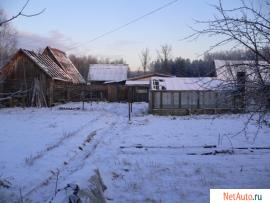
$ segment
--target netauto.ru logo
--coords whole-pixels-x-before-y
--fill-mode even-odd
[[[246,193],[236,192],[238,193],[223,192],[223,199],[226,200],[250,200],[248,201],[255,200],[260,200],[261,202],[262,198],[262,195],[260,194],[254,194],[254,195],[250,193]]]
[[[256,202],[265,203],[270,203],[270,189],[210,189],[210,203],[226,203],[230,202],[233,203],[252,203]]]

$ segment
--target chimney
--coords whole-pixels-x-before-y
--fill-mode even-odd
[[[245,107],[245,96],[246,80],[246,73],[244,72],[237,72],[237,88],[239,96],[239,107],[242,109],[246,108]]]

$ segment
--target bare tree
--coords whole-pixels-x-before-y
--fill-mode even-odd
[[[2,25],[0,31],[0,68],[4,65],[15,52],[16,50],[17,41],[16,34],[16,30],[8,23]],[[0,10],[0,21],[5,21],[6,17],[3,10]]]
[[[172,49],[170,45],[164,44],[163,46],[162,44],[160,51],[158,51],[158,58],[161,62],[161,71],[164,72],[170,72],[169,63],[169,61],[171,57],[171,53]]]
[[[224,78],[224,86],[235,86],[239,88],[239,79],[234,73],[241,69],[244,74],[244,80],[245,86],[240,88],[245,91],[245,103],[246,107],[252,105],[247,101],[253,101],[253,108],[247,123],[255,117],[260,127],[263,123],[268,123],[267,114],[269,112],[270,100],[270,60],[269,56],[270,34],[270,1],[242,0],[241,2],[241,6],[233,8],[225,9],[222,0],[219,0],[219,4],[213,6],[216,12],[215,16],[211,20],[203,21],[200,20],[196,21],[203,29],[197,29],[193,28],[194,33],[186,38],[193,39],[204,35],[211,37],[219,37],[217,42],[211,45],[208,52],[223,45],[230,45],[232,49],[242,49],[252,54],[253,60],[245,61],[244,59],[241,63],[233,64],[229,64],[230,70],[230,77]],[[241,96],[241,91],[236,91],[234,96]],[[222,73],[221,69],[216,71]],[[219,68],[224,70],[224,66]]]
[[[146,72],[149,66],[151,58],[150,59],[149,49],[147,48],[143,50],[142,51],[140,55],[141,66],[142,66],[144,74]]]
[[[15,19],[21,16],[24,17],[33,17],[39,15],[45,11],[46,10],[45,8],[42,10],[36,13],[30,14],[28,14],[24,13],[24,11],[28,4],[30,0],[27,0],[26,2],[21,9],[17,14],[9,18],[4,19],[0,19],[0,27],[1,27],[5,24],[6,24]]]

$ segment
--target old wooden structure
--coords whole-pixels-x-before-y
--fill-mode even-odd
[[[12,58],[1,70],[1,75],[2,101],[9,102],[9,105],[37,106],[47,106],[52,105],[54,96],[53,90],[55,85],[63,85],[72,84],[72,81],[69,75],[56,64],[49,56],[41,54],[37,54],[31,51],[20,49]]]
[[[51,106],[56,103],[72,101],[127,101],[127,89],[124,83],[126,81],[109,81],[103,84],[99,83],[87,84],[74,65],[63,51],[53,48],[47,47],[42,54],[35,53],[35,52],[23,49],[20,49],[12,58],[1,70],[0,75],[0,105],[5,106]]]
[[[235,96],[234,98],[234,90],[230,86],[225,89],[221,89],[219,85],[221,83],[213,78],[167,78],[153,77],[151,80],[150,95],[149,108],[149,112],[154,114],[167,115],[176,115],[199,114],[209,114],[241,111],[241,108],[239,106],[239,102]]]

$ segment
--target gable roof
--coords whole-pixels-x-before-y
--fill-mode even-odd
[[[122,64],[91,64],[89,67],[88,80],[89,82],[93,81],[112,82],[119,82],[127,80],[128,65]]]
[[[35,64],[46,74],[53,79],[58,80],[69,82],[71,82],[71,78],[55,63],[52,59],[45,55],[40,54],[36,54],[35,52],[23,49],[20,49],[4,67],[3,66],[2,73],[3,75],[7,75],[11,70],[9,70],[9,64],[11,64],[14,60],[16,58],[21,54],[22,54],[28,58]]]
[[[150,83],[152,77],[175,77],[175,76],[167,74],[157,73],[150,73],[146,74],[130,78],[126,81],[126,85],[129,86],[140,86],[149,87]]]
[[[150,89],[153,90],[175,90],[173,91],[182,90],[201,90],[199,91],[206,90],[217,90],[224,89],[224,83],[221,81],[211,77],[188,77],[190,78],[182,77],[153,77],[151,78]]]
[[[148,73],[143,75],[132,77],[133,78],[128,78],[128,80],[142,80],[144,79],[149,81],[149,78],[154,77],[175,77],[175,76],[167,74],[157,73]]]
[[[125,84],[128,86],[149,86],[150,84],[150,80],[127,80]]]
[[[247,79],[254,81],[258,79],[257,69],[256,68],[255,61],[241,60],[215,60],[215,66],[218,80],[219,79],[225,81],[235,81],[237,76],[238,71],[239,72],[245,72],[246,74]],[[262,78],[265,82],[270,82],[270,65],[263,61],[259,61],[259,67]]]
[[[60,50],[54,48],[48,47],[46,47],[43,53],[43,55],[47,55],[48,56],[58,64],[62,69],[71,79],[73,83],[85,83],[85,81],[77,69],[66,54],[66,53]]]

